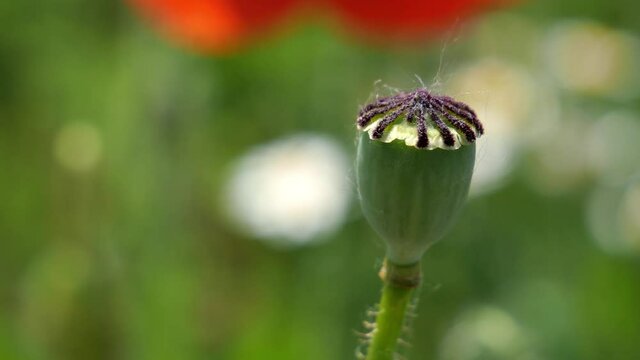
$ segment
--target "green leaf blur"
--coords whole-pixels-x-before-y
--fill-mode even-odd
[[[28,2],[0,1],[0,359],[107,359],[326,360],[353,359],[367,309],[378,300],[380,283],[376,275],[384,250],[353,200],[332,229],[292,246],[276,246],[231,220],[225,209],[225,190],[236,163],[253,149],[300,133],[330,137],[351,162],[355,149],[355,117],[360,106],[375,95],[419,86],[416,75],[435,91],[470,97],[487,131],[486,142],[478,144],[477,170],[471,197],[452,233],[428,251],[423,261],[424,282],[410,350],[410,359],[468,360],[506,359],[627,360],[640,358],[640,97],[639,3],[631,1],[535,1],[481,18],[475,26],[456,27],[444,39],[400,49],[364,44],[323,23],[302,24],[239,54],[218,58],[193,54],[163,39],[119,1],[91,0]],[[353,186],[355,176],[352,168],[344,175]]]

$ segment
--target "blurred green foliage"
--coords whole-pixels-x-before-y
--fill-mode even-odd
[[[330,134],[352,152],[354,139],[353,120],[358,109],[375,91],[375,79],[402,88],[416,86],[415,73],[429,80],[439,69],[443,43],[436,42],[410,50],[373,48],[317,24],[299,26],[293,31],[234,56],[215,58],[189,53],[161,39],[117,1],[62,0],[38,2],[3,1],[0,5],[0,359],[352,359],[366,311],[378,298],[380,283],[376,273],[382,259],[382,248],[354,205],[346,224],[325,243],[288,250],[276,249],[237,232],[222,217],[218,199],[230,165],[250,147],[299,131]],[[425,255],[425,279],[410,354],[412,359],[445,359],[443,344],[464,347],[471,339],[450,340],[450,330],[475,308],[499,309],[517,324],[522,339],[496,337],[518,347],[505,353],[489,346],[474,355],[452,359],[637,359],[640,355],[640,265],[637,255],[612,256],[596,246],[585,222],[584,207],[594,183],[587,182],[560,194],[542,194],[529,186],[527,157],[520,161],[505,188],[472,199],[454,232]],[[513,12],[542,28],[568,17],[589,17],[632,33],[640,30],[636,2],[542,1],[521,6]],[[101,143],[97,165],[88,171],[72,172],[55,157],[56,137],[66,125],[78,122],[88,124],[99,133]],[[488,49],[477,49],[470,35],[446,45],[444,76],[459,64],[486,54],[530,60],[506,32]]]

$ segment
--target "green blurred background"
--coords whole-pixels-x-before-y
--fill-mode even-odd
[[[384,251],[362,218],[354,196],[353,180],[354,118],[360,106],[377,95],[418,86],[417,74],[431,89],[464,99],[476,108],[488,132],[478,146],[477,169],[470,200],[459,223],[447,238],[428,252],[423,262],[425,278],[409,354],[410,359],[563,359],[640,359],[640,150],[639,3],[632,1],[539,1],[484,16],[474,26],[410,48],[375,47],[320,22],[305,23],[233,56],[217,57],[194,54],[161,38],[122,3],[108,0],[12,1],[0,1],[0,359],[353,359],[366,312],[379,298],[380,282],[376,275]]]

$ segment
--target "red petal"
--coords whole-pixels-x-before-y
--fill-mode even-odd
[[[506,0],[324,0],[331,5],[338,15],[347,25],[355,30],[371,37],[387,39],[415,39],[453,28],[461,21],[490,7],[506,3]]]
[[[228,52],[235,49],[272,28],[294,10],[299,2],[295,0],[129,0],[134,6],[138,8],[154,22],[162,31],[179,41],[200,50],[217,53]]]

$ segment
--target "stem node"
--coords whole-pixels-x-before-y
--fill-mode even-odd
[[[407,342],[401,339],[405,327],[406,315],[415,291],[421,283],[421,270],[419,262],[409,265],[397,265],[385,260],[384,264],[380,271],[379,275],[384,284],[378,313],[369,348],[367,352],[366,360],[392,360],[396,357],[396,349],[400,343],[406,346]]]

